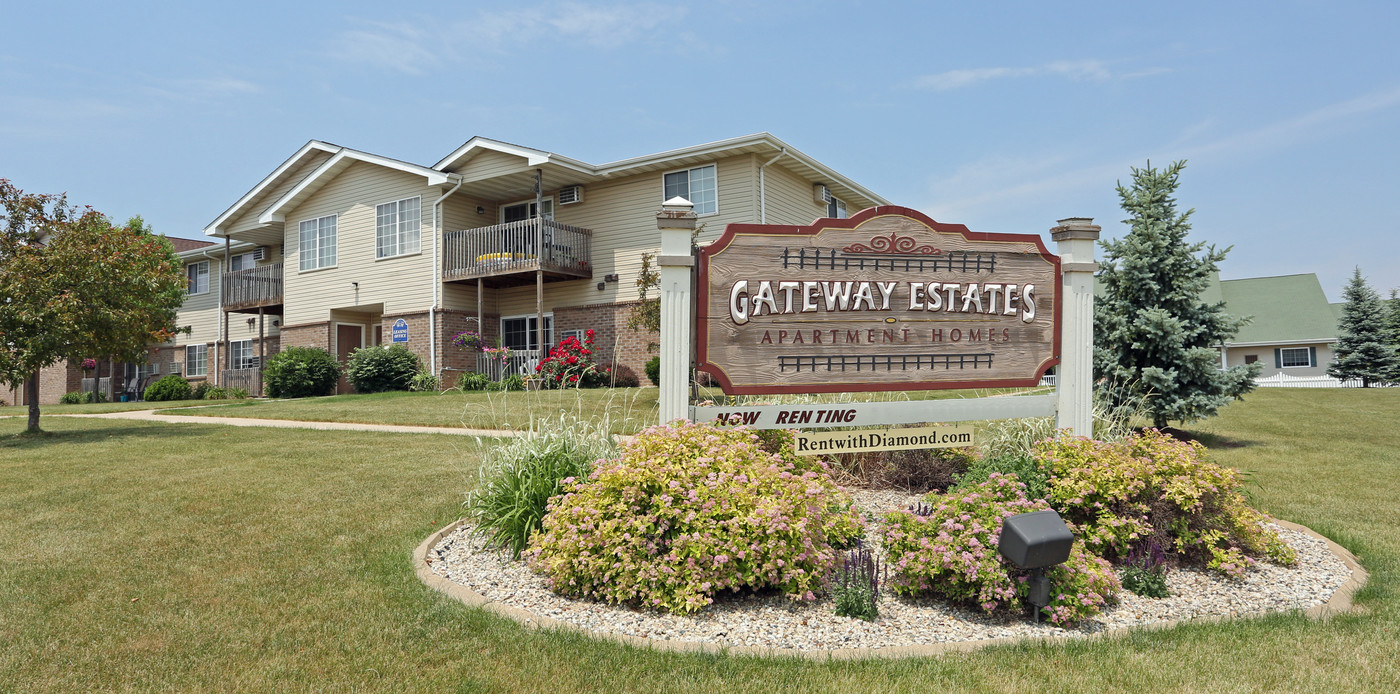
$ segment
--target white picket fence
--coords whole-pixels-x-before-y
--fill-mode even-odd
[[[1268,377],[1254,379],[1257,387],[1319,388],[1358,388],[1363,386],[1359,378],[1345,381],[1326,375],[1302,377],[1289,375],[1284,373],[1277,373]],[[1374,388],[1379,384],[1373,384]]]
[[[541,357],[539,350],[512,350],[504,360],[484,353],[478,353],[477,358],[476,371],[485,374],[493,380],[498,381],[510,374],[517,373],[527,376],[534,374]]]

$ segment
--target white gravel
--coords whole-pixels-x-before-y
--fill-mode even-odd
[[[1202,570],[1182,569],[1167,574],[1171,597],[1160,599],[1144,598],[1122,590],[1118,604],[1068,630],[1020,617],[993,616],[956,607],[935,599],[919,600],[897,597],[882,591],[878,620],[870,622],[836,616],[829,599],[797,604],[773,592],[725,595],[696,615],[683,616],[560,596],[547,589],[544,579],[520,562],[481,548],[481,543],[465,525],[446,537],[428,555],[433,571],[491,600],[596,631],[659,639],[807,650],[865,647],[870,648],[1031,636],[1083,636],[1106,630],[1210,616],[1229,617],[1308,608],[1325,603],[1352,576],[1349,568],[1329,550],[1327,543],[1301,532],[1272,526],[1297,553],[1297,567],[1286,567],[1260,562],[1242,579],[1231,579]],[[907,506],[919,497],[898,492],[851,490],[857,507],[873,513]]]

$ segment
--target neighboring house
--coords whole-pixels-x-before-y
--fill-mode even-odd
[[[594,329],[597,360],[642,374],[649,337],[627,329],[643,255],[660,249],[655,216],[663,201],[679,194],[695,203],[702,244],[718,237],[729,223],[807,224],[820,217],[839,217],[887,201],[769,134],[757,134],[599,165],[485,138],[474,138],[429,167],[317,141],[307,143],[203,229],[214,242],[182,251],[192,292],[178,319],[190,332],[159,348],[153,368],[235,386],[256,384],[262,359],[289,345],[323,347],[343,360],[355,348],[401,340],[449,384],[463,371],[488,369],[490,364],[450,344],[453,334],[477,326],[488,339],[514,349],[519,359],[512,368],[527,369],[557,340]]]
[[[1338,314],[1329,303],[1315,274],[1309,273],[1282,276],[1214,281],[1203,298],[1209,303],[1224,300],[1228,314],[1253,317],[1225,347],[1221,366],[1262,363],[1260,378],[1274,377],[1278,374],[1297,377],[1325,377],[1327,365],[1331,362],[1337,337]]]

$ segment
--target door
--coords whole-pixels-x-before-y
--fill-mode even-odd
[[[350,352],[355,349],[363,347],[364,329],[362,325],[348,324],[336,324],[336,352],[337,360],[342,364],[342,374],[337,386],[336,393],[341,394],[353,392],[353,388],[344,374],[345,367],[348,363]]]

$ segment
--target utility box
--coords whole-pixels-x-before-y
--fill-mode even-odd
[[[1002,556],[1022,569],[1038,569],[1061,564],[1068,559],[1074,539],[1073,533],[1054,510],[1044,510],[1010,516],[1004,519],[998,549]]]

